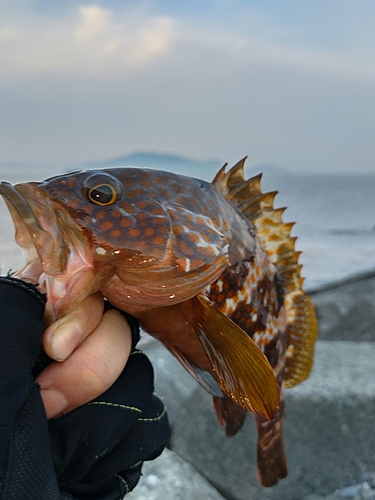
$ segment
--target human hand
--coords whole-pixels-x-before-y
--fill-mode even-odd
[[[36,382],[40,385],[41,394],[48,419],[68,412],[86,403],[100,395],[112,385],[124,369],[130,353],[132,340],[130,328],[126,320],[119,311],[109,310],[103,314],[104,302],[100,292],[87,297],[64,317],[57,320],[46,329],[43,336],[43,346],[45,351],[54,361],[45,368],[36,378]]]
[[[6,498],[19,498],[23,493],[31,498],[56,498],[61,496],[75,498],[121,498],[133,488],[139,480],[143,461],[157,458],[170,438],[171,431],[166,410],[162,401],[154,392],[154,379],[152,366],[146,355],[140,351],[129,357],[130,346],[138,339],[137,320],[127,315],[130,326],[118,311],[110,310],[103,315],[103,300],[99,293],[84,300],[64,318],[46,328],[42,321],[45,302],[34,286],[19,278],[8,276],[0,277],[0,375],[1,387],[0,436],[1,448],[0,473],[6,480],[0,489],[5,491]],[[42,388],[42,394],[48,418],[57,416],[79,406],[79,410],[49,421],[47,426],[39,389],[35,382],[35,374],[40,372],[37,378]],[[41,366],[47,366],[40,350],[42,340],[49,355],[62,361],[54,361],[40,373]],[[93,399],[92,404],[84,403]]]

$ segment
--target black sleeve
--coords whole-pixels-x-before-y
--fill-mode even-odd
[[[130,314],[115,307],[110,303],[106,300],[105,303],[104,311],[109,311],[107,310],[115,309],[121,313],[127,321],[130,327],[132,336],[132,343],[131,350],[133,351],[136,347],[136,346],[140,339],[140,330],[138,321],[131,315]]]
[[[113,386],[95,400],[61,417],[47,421],[38,387],[31,370],[40,363],[44,364],[40,356],[43,327],[44,298],[34,287],[9,277],[1,277],[0,282],[0,466],[0,498],[8,500],[90,500],[119,500],[138,483],[143,461],[152,459],[159,455],[170,438],[171,431],[163,402],[153,393],[153,369],[147,357],[140,351],[134,350],[123,372]]]

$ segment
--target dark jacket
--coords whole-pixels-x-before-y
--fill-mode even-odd
[[[126,367],[114,385],[95,400],[59,418],[47,420],[35,377],[50,360],[40,349],[44,327],[42,320],[46,300],[35,287],[10,277],[0,277],[0,500],[118,500],[132,490],[139,480],[143,461],[155,458],[161,453],[169,439],[171,431],[164,405],[160,398],[154,394],[153,369],[147,357],[134,347],[140,335],[137,320],[126,315],[132,329],[133,339],[133,348]]]

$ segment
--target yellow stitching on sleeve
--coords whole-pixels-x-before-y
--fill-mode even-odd
[[[163,411],[158,417],[150,418],[138,418],[138,421],[151,422],[159,421],[160,420],[165,416],[166,412],[166,408],[164,407]]]
[[[130,490],[128,485],[125,479],[119,475],[116,476],[124,483],[126,490],[126,494],[130,493]]]
[[[142,410],[136,407],[129,406],[125,405],[112,403],[110,402],[95,401],[93,402],[87,403],[90,405],[100,405],[113,407],[117,407],[129,410],[132,410],[141,413],[143,413]]]
[[[145,353],[144,352],[140,350],[135,350],[137,351],[132,351],[130,354],[130,356],[134,355],[138,355],[140,354],[145,356]]]
[[[140,461],[136,463],[130,467],[128,468],[131,469],[132,469],[139,466],[139,465],[143,464],[143,460]]]

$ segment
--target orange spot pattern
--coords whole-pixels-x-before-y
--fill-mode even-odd
[[[98,244],[113,250],[128,250],[117,254],[119,259],[129,255],[129,251],[162,261],[168,256],[169,263],[182,261],[181,272],[190,272],[195,269],[213,265],[217,257],[225,254],[231,235],[228,228],[239,234],[236,227],[238,216],[222,197],[210,184],[170,173],[131,168],[108,169],[108,173],[119,181],[122,191],[115,203],[108,206],[97,206],[87,201],[81,188],[88,176],[93,175],[90,171],[71,174],[46,181],[44,186],[52,197],[56,197],[70,208],[70,212],[87,236]],[[234,250],[233,259],[243,258],[245,249],[241,246]],[[216,221],[215,228],[211,221]],[[101,175],[106,175],[104,170]]]
[[[114,227],[114,222],[108,220],[104,222],[100,225],[100,229],[103,231],[107,231]]]

